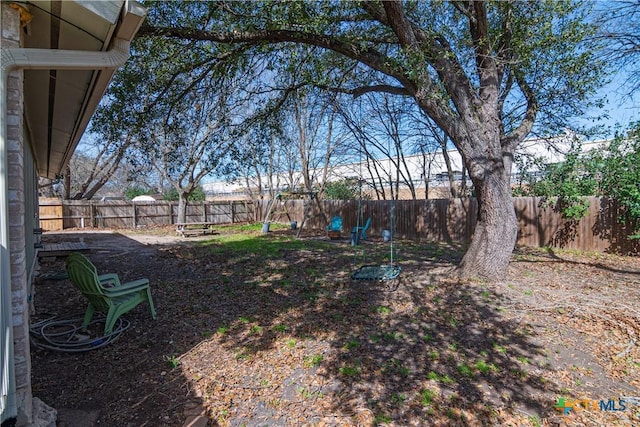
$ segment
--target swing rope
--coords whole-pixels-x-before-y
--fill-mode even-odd
[[[363,149],[362,142],[360,142],[359,151],[359,164],[358,187],[358,202],[357,207],[355,235],[351,236],[352,240],[351,243],[354,247],[354,257],[353,264],[356,265],[358,264],[358,249],[360,237],[358,235],[360,228],[363,223],[362,207],[363,191],[362,165],[363,161]],[[362,249],[362,263],[366,263],[366,252],[364,246]]]
[[[384,281],[397,279],[400,275],[401,269],[394,261],[394,240],[393,240],[395,228],[395,200],[397,196],[394,196],[393,187],[393,183],[390,173],[389,180],[391,197],[390,212],[390,261],[388,265],[363,265],[352,273],[351,277],[353,280],[372,281]],[[358,227],[360,226],[362,218],[362,187],[363,181],[362,174],[363,152],[363,146],[361,141],[359,152],[359,197],[356,223]],[[354,246],[358,245],[359,235],[352,236]],[[354,265],[356,264],[357,258],[357,248],[354,252]],[[366,262],[366,253],[363,247],[363,264]],[[391,144],[389,140],[388,155],[391,153]],[[356,227],[356,232],[360,229]]]
[[[388,265],[363,265],[358,269],[352,273],[351,277],[353,280],[368,281],[385,281],[397,279],[400,276],[401,270],[400,266],[394,263],[394,237],[396,225],[395,218],[395,200],[392,194],[392,199],[390,203],[390,231],[390,259]],[[363,248],[363,254],[365,253]]]

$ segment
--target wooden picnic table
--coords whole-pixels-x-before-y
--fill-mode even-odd
[[[213,229],[214,223],[206,222],[192,222],[190,223],[176,223],[176,232],[184,237],[196,236],[210,234],[214,234],[215,230]]]

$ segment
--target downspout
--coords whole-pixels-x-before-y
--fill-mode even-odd
[[[114,69],[123,65],[129,57],[130,41],[116,38],[110,50],[105,52],[24,48],[1,49],[0,90],[0,216],[3,220],[0,229],[0,307],[3,329],[0,333],[2,358],[5,362],[1,367],[2,384],[0,408],[3,421],[17,416],[12,317],[10,259],[8,177],[7,109],[7,95],[8,77],[10,72],[21,69],[44,70],[89,70]]]

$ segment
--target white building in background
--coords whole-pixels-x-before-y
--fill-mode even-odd
[[[428,181],[429,188],[448,187],[449,183],[445,157],[442,151],[425,154],[405,156],[403,160],[403,169],[416,189],[425,188]],[[573,136],[567,136],[549,141],[538,139],[527,140],[522,143],[517,152],[518,156],[541,159],[544,164],[553,164],[562,162],[572,146]],[[371,174],[367,168],[372,167],[374,162],[358,162],[331,167],[328,173],[328,181],[333,182],[348,179],[361,179],[367,181],[371,181]],[[203,189],[207,198],[248,196],[247,188],[243,179],[232,183],[221,181],[212,182],[203,184]],[[286,190],[298,188],[303,179],[298,171],[291,174],[283,174],[273,181],[280,183],[276,190]],[[447,151],[454,176],[454,181],[461,182],[463,173],[463,164],[461,155],[455,148]],[[386,159],[375,160],[375,166],[382,177],[396,176],[396,160]],[[601,140],[582,143],[581,147],[582,153],[604,146],[608,141]],[[522,172],[514,161],[512,173],[512,182],[516,182]],[[290,183],[289,176],[294,179]],[[402,188],[404,181],[399,185]],[[265,181],[263,177],[263,187]],[[383,184],[388,185],[388,181]]]

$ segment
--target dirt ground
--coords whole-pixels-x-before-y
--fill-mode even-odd
[[[262,234],[257,226],[247,241],[222,234],[203,238],[178,238],[172,230],[44,233],[44,242],[82,241],[91,248],[87,255],[102,273],[117,273],[122,280],[149,278],[158,315],[153,321],[144,303],[123,316],[131,324],[115,342],[92,351],[72,353],[32,347],[33,394],[51,406],[93,414],[98,426],[183,426],[188,411],[205,412],[211,426],[316,426],[585,425],[589,426],[640,425],[640,259],[633,257],[546,250],[517,249],[506,277],[498,283],[454,280],[449,274],[464,250],[456,245],[403,241],[393,243],[402,272],[399,279],[387,282],[353,281],[349,276],[362,262],[382,264],[389,255],[389,245],[374,237],[353,248],[348,240],[330,241],[318,235],[296,240],[289,229]],[[87,304],[64,275],[64,259],[42,259],[40,274],[34,288],[34,323],[53,317],[67,319],[82,316]]]

